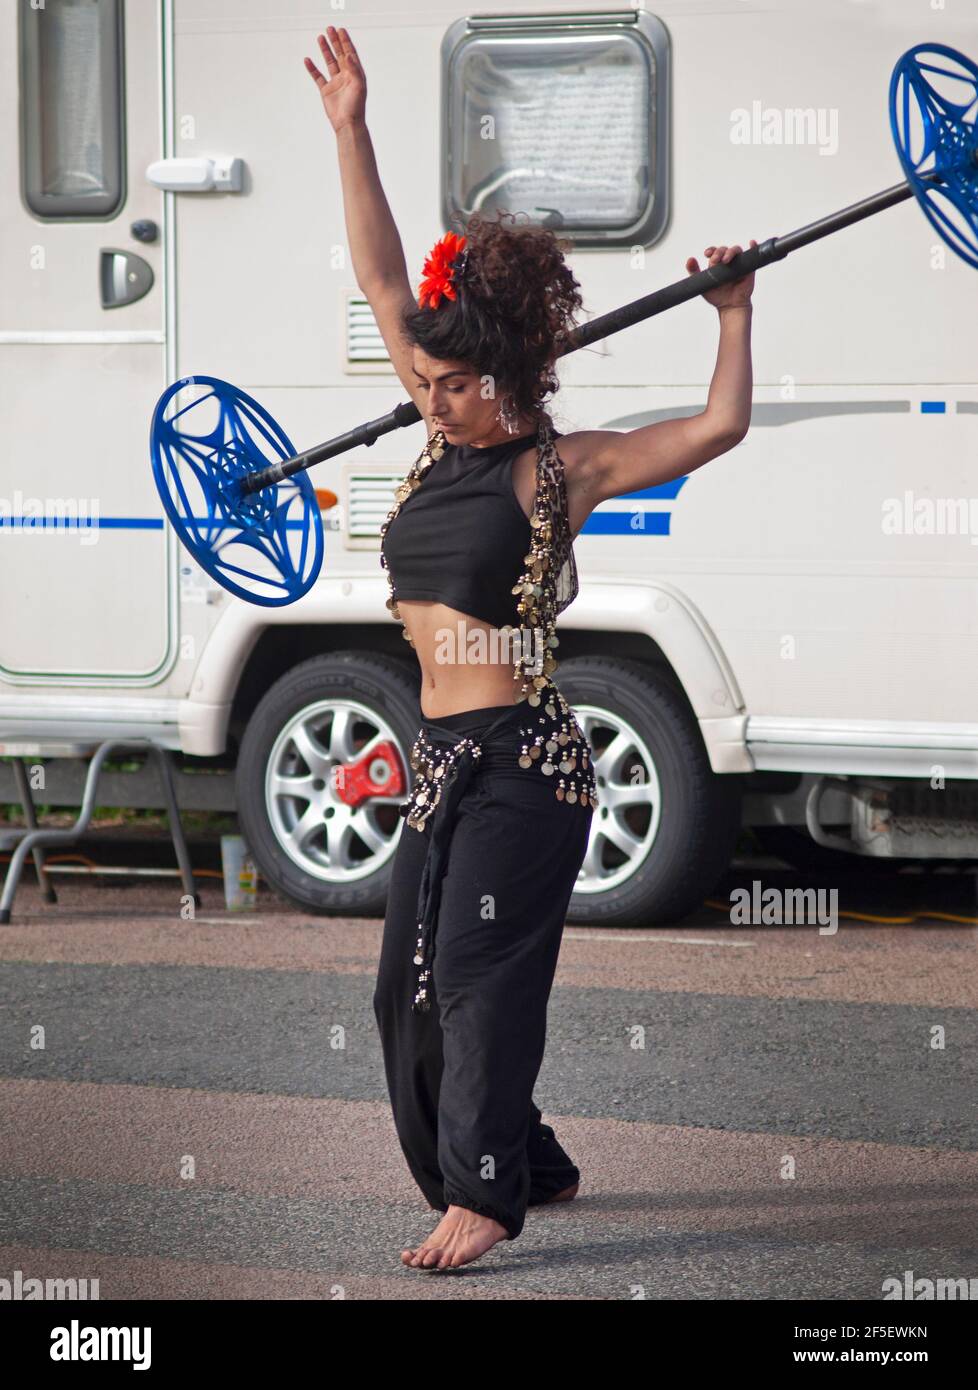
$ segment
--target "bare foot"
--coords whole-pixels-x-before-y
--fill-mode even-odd
[[[477,1259],[499,1241],[507,1237],[507,1230],[501,1223],[463,1207],[449,1205],[447,1211],[431,1235],[415,1249],[405,1248],[401,1254],[402,1263],[415,1268],[454,1268]]]

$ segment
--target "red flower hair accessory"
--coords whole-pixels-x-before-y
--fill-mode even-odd
[[[467,238],[458,236],[453,232],[447,232],[434,246],[424,262],[418,302],[420,308],[424,308],[427,301],[430,308],[437,308],[442,297],[453,300],[457,299],[456,286],[466,263],[468,253],[464,249]],[[453,264],[461,253],[461,259],[458,265]]]

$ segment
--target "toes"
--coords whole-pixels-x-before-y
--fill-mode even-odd
[[[423,1243],[414,1249],[407,1249],[402,1252],[402,1261],[409,1266],[417,1268],[425,1265],[426,1259],[434,1253],[438,1254],[437,1250],[433,1251],[432,1248]]]

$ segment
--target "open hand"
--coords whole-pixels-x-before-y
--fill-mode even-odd
[[[732,307],[749,303],[754,285],[754,271],[741,277],[703,293],[702,297],[717,308]],[[740,245],[712,247],[705,248],[704,254],[710,257],[709,266],[727,264],[744,250]],[[696,257],[689,257],[685,263],[688,274],[699,274],[700,268]],[[750,247],[756,247],[757,241],[751,238]]]
[[[306,69],[318,86],[324,109],[336,133],[344,126],[365,118],[366,80],[358,55],[346,29],[327,26],[327,33],[336,50],[335,55],[325,35],[319,34],[317,39],[329,77],[328,82],[310,58],[303,59]]]

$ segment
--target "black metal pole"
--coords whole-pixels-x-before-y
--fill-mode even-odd
[[[741,253],[727,264],[711,267],[662,288],[584,324],[571,332],[558,354],[559,358],[698,296],[707,291],[786,257],[792,251],[870,217],[915,195],[912,185],[908,182],[891,187],[781,237],[774,237]],[[295,473],[355,447],[370,446],[382,435],[417,422],[423,418],[414,401],[397,405],[391,412],[361,425],[307,451],[236,480],[239,495],[246,495],[282,481]],[[943,183],[943,175],[931,173],[922,178]]]

